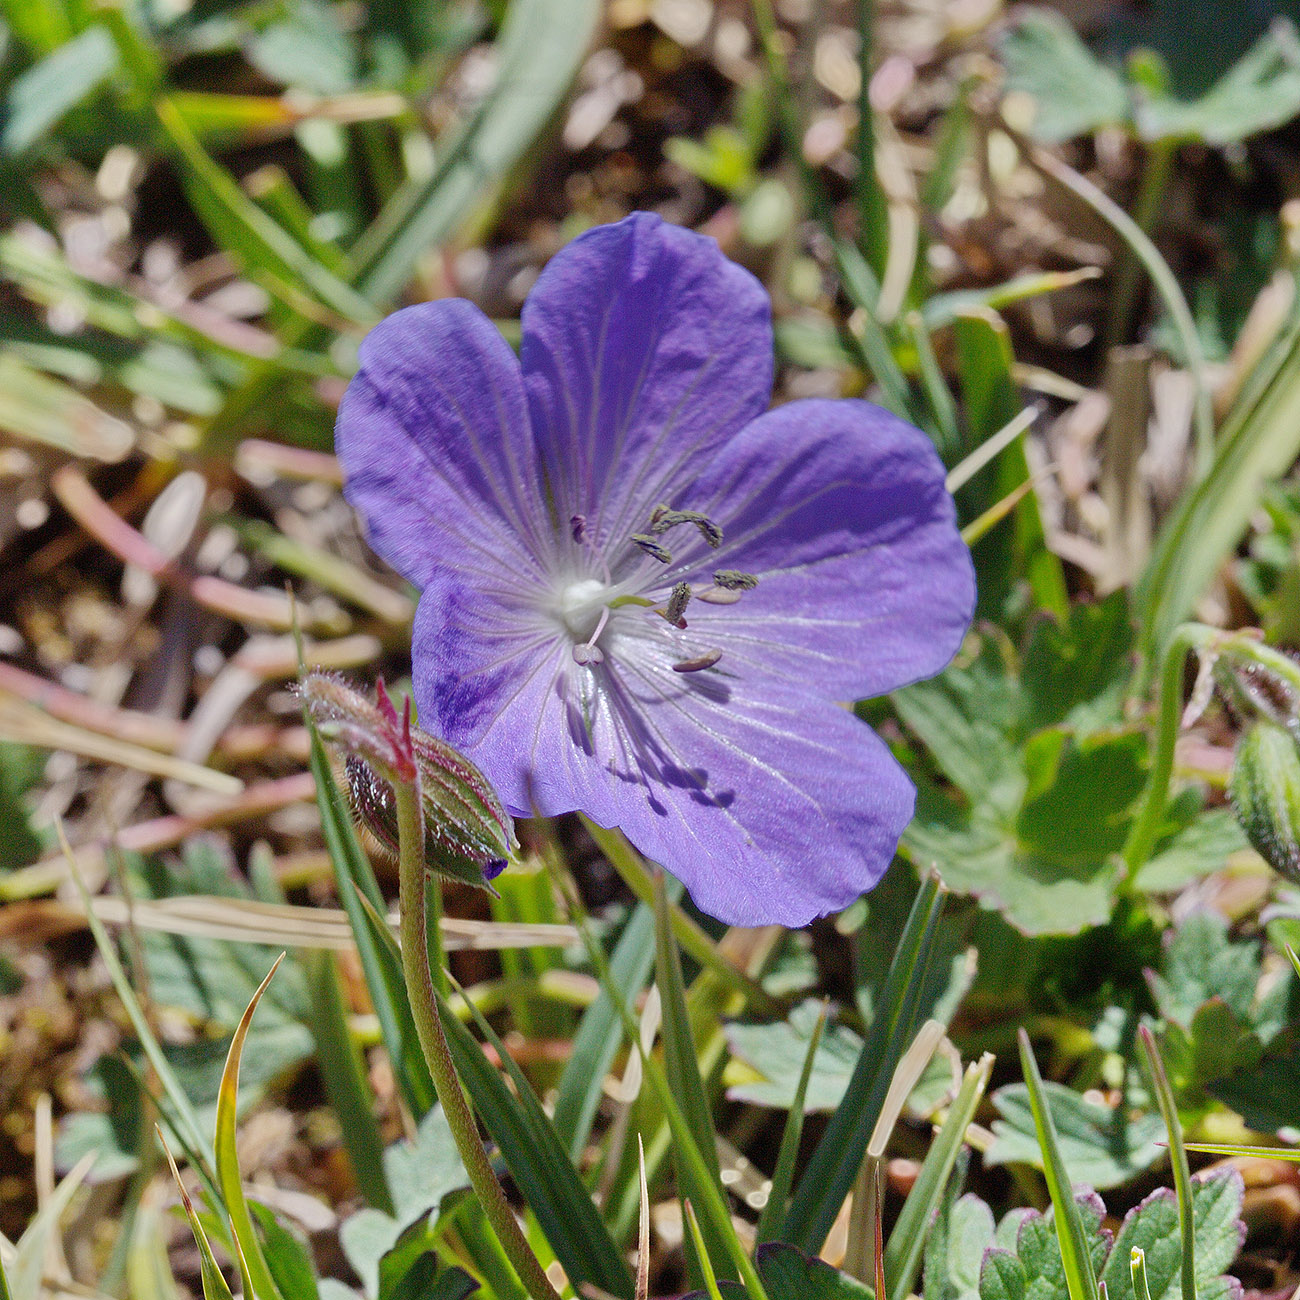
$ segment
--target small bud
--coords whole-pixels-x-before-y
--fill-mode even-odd
[[[355,816],[385,849],[395,855],[399,850],[394,781],[418,782],[424,811],[424,853],[427,868],[445,878],[491,890],[490,883],[518,847],[512,821],[489,782],[466,757],[411,724],[409,698],[400,719],[381,681],[377,683],[375,705],[333,676],[310,672],[299,687],[308,711],[325,738],[342,751]]]
[[[1300,752],[1289,730],[1272,722],[1262,721],[1254,723],[1239,741],[1228,785],[1228,795],[1239,822],[1253,846],[1269,864],[1292,883],[1300,884]]]
[[[1300,713],[1300,701],[1293,686],[1270,667],[1239,654],[1233,654],[1222,650],[1211,659],[1211,669],[1229,704],[1239,716],[1249,719],[1257,715],[1282,726],[1296,728],[1296,720]]]

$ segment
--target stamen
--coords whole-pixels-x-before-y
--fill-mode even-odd
[[[717,549],[723,541],[723,532],[721,528],[701,512],[672,509],[666,505],[660,504],[651,513],[649,527],[651,533],[658,536],[681,524],[694,524],[699,530],[707,544],[713,549]]]
[[[759,578],[755,575],[737,570],[718,570],[713,573],[713,581],[719,587],[729,591],[746,591],[754,589],[759,584]]]
[[[613,582],[609,565],[603,553],[595,544],[593,540],[588,534],[588,521],[586,516],[581,514],[575,514],[569,519],[572,539],[578,545],[588,547],[595,555],[601,569],[606,586],[612,585]]]
[[[718,605],[730,605],[738,603],[742,597],[743,592],[735,590],[728,590],[715,585],[700,586],[692,592],[695,598],[706,603]]]
[[[663,615],[669,623],[683,630],[687,627],[683,615],[691,597],[691,590],[688,583],[679,582],[673,588]]]
[[[652,558],[664,565],[672,563],[672,554],[652,537],[644,534],[633,534],[630,539]]]
[[[701,671],[712,667],[722,658],[722,650],[711,650],[693,658],[672,665],[673,671],[680,673],[691,673]]]

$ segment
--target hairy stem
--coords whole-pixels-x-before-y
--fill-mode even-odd
[[[491,1166],[452,1060],[439,1013],[440,1003],[429,961],[423,844],[424,829],[419,788],[393,782],[399,837],[399,873],[400,931],[403,968],[417,1032],[440,1103],[474,1191],[497,1238],[532,1300],[560,1300],[558,1295],[529,1246]]]
[[[1175,632],[1167,651],[1161,673],[1161,689],[1155,751],[1146,790],[1123,850],[1123,856],[1130,880],[1139,868],[1148,861],[1157,838],[1167,802],[1182,704],[1183,665],[1188,651],[1196,646],[1207,644],[1216,631],[1198,624],[1185,624]]]
[[[1250,636],[1227,632],[1198,623],[1187,623],[1179,627],[1172,638],[1161,669],[1161,687],[1155,751],[1146,790],[1123,850],[1123,857],[1130,879],[1149,859],[1159,834],[1161,820],[1167,805],[1182,706],[1183,664],[1189,650],[1207,648],[1224,659],[1246,660],[1266,669],[1284,681],[1300,695],[1300,665],[1285,655]]]

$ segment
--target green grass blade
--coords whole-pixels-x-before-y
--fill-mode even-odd
[[[33,53],[44,54],[56,50],[74,35],[75,30],[70,21],[64,5],[56,0],[0,0],[0,13],[8,27]]]
[[[669,1087],[678,1103],[711,1182],[720,1185],[716,1132],[704,1087],[687,1005],[679,952],[673,935],[663,873],[655,877],[656,978],[661,1000],[664,1065]],[[722,1258],[726,1247],[706,1225],[697,1263],[703,1280],[710,1276],[709,1258]],[[679,1161],[677,1167],[680,1193],[687,1204],[695,1193],[690,1165]]]
[[[621,1043],[624,1033],[609,993],[603,990],[584,1014],[572,1042],[572,1051],[559,1082],[553,1116],[554,1125],[572,1160],[577,1161],[585,1148],[601,1098],[603,1083]],[[609,974],[624,999],[633,1000],[645,984],[655,958],[655,918],[652,908],[638,903],[609,959]]]
[[[419,1043],[406,992],[398,947],[381,915],[384,902],[371,867],[357,837],[345,799],[335,781],[322,743],[312,720],[304,713],[310,740],[310,767],[315,780],[324,840],[333,866],[338,894],[349,919],[366,983],[379,1021],[381,1034],[403,1099],[417,1121],[434,1105],[435,1091]]]
[[[959,313],[953,327],[970,451],[992,438],[1018,417],[1024,406],[1014,376],[1014,358],[1008,326],[998,314],[984,307]],[[1038,605],[1066,620],[1070,605],[1061,562],[1047,547],[1045,529],[1037,498],[1031,491],[1016,505],[1011,529],[1001,530],[979,549],[976,562],[981,576],[981,610],[995,611],[1022,573],[1027,578]],[[981,492],[962,494],[961,501],[983,511],[1032,480],[1023,443],[1013,443],[998,460],[995,472]]]
[[[803,1125],[805,1099],[817,1052],[826,1022],[826,1010],[824,1006],[815,1024],[784,1129],[767,1201],[762,1210],[756,1231],[756,1239],[759,1244],[780,1239],[785,1219]]]
[[[118,55],[112,39],[102,26],[87,29],[14,77],[5,93],[6,118],[0,132],[0,153],[18,154],[52,131],[61,117],[103,84],[117,68]]]
[[[999,312],[1022,301],[1098,278],[1102,273],[1099,268],[1090,266],[1063,272],[1037,272],[1015,277],[1003,283],[986,288],[960,290],[932,295],[921,310],[924,324],[932,331],[948,325],[962,312],[984,308]]]
[[[723,1300],[718,1285],[717,1277],[708,1254],[705,1241],[698,1220],[691,1202],[688,1198],[683,1203],[684,1216],[689,1229],[689,1237],[701,1270],[705,1291],[710,1300]]]
[[[845,292],[862,313],[855,329],[852,325],[848,331],[864,363],[880,386],[884,405],[897,414],[915,423],[919,421],[906,377],[894,356],[890,342],[874,313],[880,285],[858,248],[841,239],[835,246],[836,263]]]
[[[256,1007],[284,957],[283,953],[275,962],[254,994],[233,1035],[218,1092],[214,1143],[217,1181],[222,1193],[222,1201],[229,1216],[235,1240],[247,1269],[252,1290],[259,1300],[284,1300],[273,1278],[263,1252],[243,1190],[236,1145],[236,1109],[239,1069],[243,1047]]]
[[[61,822],[56,822],[56,830],[68,863],[69,873],[80,896],[88,925],[117,994],[136,1034],[146,1058],[160,1083],[174,1113],[167,1117],[189,1160],[209,1188],[216,1188],[209,1155],[210,1150],[186,1091],[181,1085],[154,1034],[117,955],[114,945],[103,924],[94,913],[90,898],[64,834]]]
[[[1130,216],[1102,190],[1045,149],[1034,148],[1031,152],[1033,164],[1064,186],[1090,207],[1122,237],[1148,274],[1170,315],[1196,385],[1194,422],[1200,474],[1208,470],[1214,447],[1214,423],[1204,355],[1195,321],[1176,277],[1152,240]]]
[[[108,462],[119,462],[132,451],[134,440],[130,427],[97,406],[75,387],[26,364],[11,352],[0,356],[0,426],[7,434],[38,442],[73,455]]]
[[[512,0],[496,44],[498,67],[496,83],[455,139],[440,143],[441,162],[427,181],[401,188],[352,251],[358,286],[366,297],[382,304],[393,300],[410,280],[421,259],[446,239],[522,156],[561,101],[586,52],[601,7],[596,0]]]
[[[993,1057],[986,1053],[980,1061],[967,1067],[961,1087],[938,1134],[933,1141],[891,1233],[884,1255],[885,1296],[905,1296],[912,1293],[920,1266],[927,1231],[934,1218],[971,1122],[987,1087],[993,1064]]]
[[[1145,1252],[1140,1247],[1132,1247],[1130,1257],[1130,1270],[1135,1300],[1151,1300],[1146,1268]]]
[[[472,1190],[468,1190],[457,1200],[453,1201],[449,1212],[445,1209],[438,1222],[439,1233],[454,1229],[457,1256],[468,1269],[482,1278],[485,1289],[483,1293],[498,1300],[529,1300],[528,1292],[519,1281],[515,1271]]]
[[[1137,589],[1138,648],[1142,658],[1136,690],[1145,691],[1158,667],[1162,654],[1248,526],[1264,483],[1287,472],[1300,452],[1300,311],[1298,307],[1283,335],[1260,365],[1261,383],[1248,385],[1221,431],[1210,470],[1196,486],[1184,494],[1158,534],[1152,557]]]
[[[934,440],[945,464],[952,464],[960,454],[961,436],[957,406],[934,349],[930,332],[922,315],[912,311],[904,320],[903,324],[917,351],[919,377],[930,414]]]
[[[1195,1233],[1191,1178],[1177,1105],[1151,1030],[1144,1024],[1139,1027],[1139,1039],[1153,1085],[1153,1089],[1168,1135],[1170,1156],[1178,1210],[1181,1245],[1181,1284],[1183,1300],[1197,1300],[1195,1264]]]
[[[256,277],[260,271],[272,278],[272,288],[279,282],[301,290],[344,320],[368,326],[379,318],[375,306],[313,257],[309,251],[244,193],[232,176],[209,155],[176,107],[165,97],[155,104],[155,112],[165,134],[184,167],[191,203],[220,245],[241,262],[247,273]]]
[[[201,1266],[201,1279],[204,1300],[234,1300],[232,1293],[215,1259],[208,1238],[184,1184],[174,1158],[159,1128],[158,1137],[163,1146],[171,1171],[180,1193],[183,1207],[200,1254]]]
[[[728,987],[743,996],[750,1008],[766,1015],[783,1016],[786,1009],[780,1000],[767,993],[762,986],[724,956],[706,932],[674,903],[672,909],[673,933],[683,952],[702,967],[712,972]],[[654,888],[651,875],[641,858],[619,831],[602,828],[583,816],[583,824],[624,881],[640,901],[651,907],[654,903]]]
[[[1045,1175],[1054,1211],[1054,1218],[1070,1300],[1098,1300],[1098,1286],[1087,1237],[1060,1150],[1054,1123],[1037,1065],[1027,1033],[1022,1028],[1018,1033],[1020,1056],[1039,1143],[1043,1154]]]
[[[458,1075],[519,1188],[571,1282],[576,1286],[588,1281],[610,1294],[631,1300],[633,1278],[560,1139],[528,1081],[492,1028],[469,999],[465,999],[479,1028],[497,1052],[504,1070],[516,1087],[513,1093],[468,1029],[455,1017],[444,1000],[439,999],[439,1012]]]
[[[818,1253],[854,1181],[882,1109],[895,1071],[914,1034],[942,904],[941,888],[936,876],[926,878],[915,900],[878,1003],[879,1008],[847,1088],[796,1189],[784,1227],[783,1239],[810,1254]]]
[[[695,1142],[694,1137],[669,1087],[665,1071],[657,1058],[646,1053],[642,1047],[639,1026],[630,1006],[610,980],[607,960],[580,913],[574,911],[574,916],[590,958],[604,987],[609,989],[627,1037],[639,1054],[645,1075],[665,1116],[674,1142],[678,1159],[689,1167],[693,1185],[699,1192],[716,1233],[726,1243],[726,1249],[751,1300],[768,1300],[767,1293],[753,1262],[743,1248],[732,1224],[724,1192],[718,1183],[710,1180],[707,1166]]]
[[[345,253],[336,243],[317,237],[313,226],[315,214],[301,196],[284,169],[277,164],[270,164],[256,171],[246,182],[253,200],[266,210],[272,218],[298,242],[312,259],[342,279],[348,274],[348,261]],[[173,102],[185,112],[179,96],[173,95]],[[248,97],[242,95],[233,97],[239,103],[246,102]],[[193,125],[193,116],[186,113],[187,120]]]
[[[383,1166],[383,1142],[372,1108],[372,1094],[368,1085],[364,1064],[350,1032],[335,955],[321,950],[305,956],[307,982],[312,1005],[311,1027],[314,1036],[317,1060],[329,1099],[339,1121],[341,1134],[359,1190],[369,1205],[391,1215],[396,1212]]]

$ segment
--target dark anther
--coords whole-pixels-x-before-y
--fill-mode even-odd
[[[689,585],[685,582],[679,582],[673,588],[665,610],[664,616],[669,623],[681,629],[686,627],[684,616],[685,611],[691,597],[691,591]]]
[[[653,537],[643,534],[633,534],[631,540],[647,554],[659,562],[666,565],[672,562],[672,554]]]
[[[759,584],[759,578],[755,575],[737,570],[718,570],[713,573],[713,581],[717,586],[729,591],[745,591],[754,589]]]
[[[672,665],[673,671],[680,673],[692,673],[707,669],[715,665],[722,656],[722,650],[711,650],[693,658]]]
[[[655,507],[650,516],[649,527],[651,533],[659,537],[672,528],[682,524],[692,524],[697,527],[707,544],[714,550],[721,545],[723,538],[722,529],[705,515],[699,512],[674,510],[662,504]]]
[[[574,541],[581,544],[585,539],[587,523],[586,517],[580,514],[576,514],[571,517],[570,522],[572,536]]]

